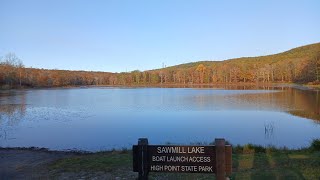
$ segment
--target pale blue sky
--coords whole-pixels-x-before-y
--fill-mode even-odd
[[[9,52],[15,52],[23,61],[27,67],[58,69],[106,71],[115,72],[161,68],[163,62],[168,66],[202,60],[221,60],[245,56],[254,56],[272,54],[287,50],[295,47],[313,43],[320,42],[320,0],[285,1],[275,0],[247,1],[181,0],[177,1],[171,0],[103,0],[99,1],[85,0],[0,0],[0,57]]]

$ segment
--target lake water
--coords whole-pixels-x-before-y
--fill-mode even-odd
[[[251,143],[265,146],[272,145],[279,147],[299,148],[308,146],[313,138],[320,138],[320,91],[301,90],[288,87],[266,88],[252,88],[247,90],[217,88],[82,88],[22,90],[0,91],[0,147],[43,147],[55,150],[64,150],[71,149],[95,151],[117,148],[131,147],[141,137],[147,137],[150,144],[164,144],[169,143],[178,144],[201,143],[211,143],[215,138],[222,137],[234,145]]]

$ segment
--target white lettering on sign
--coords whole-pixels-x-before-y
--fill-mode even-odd
[[[200,157],[192,156],[194,157],[180,156],[168,156],[167,158],[167,162],[194,162],[209,163],[211,162],[211,158],[209,157]]]
[[[174,171],[179,171],[180,167],[181,166],[179,166],[165,165],[164,168],[165,171],[171,171],[176,172]]]
[[[198,168],[197,166],[181,166],[181,170],[184,172],[197,172]]]
[[[199,166],[199,172],[213,172],[213,167],[211,166]]]
[[[209,163],[213,161],[210,156],[152,156],[152,162],[186,162],[203,163]]]
[[[151,167],[151,171],[163,171],[164,169],[162,165],[152,165]]]
[[[204,147],[190,147],[192,148],[188,147],[188,153],[196,153],[203,154],[204,152]]]
[[[166,156],[152,156],[152,161],[155,162],[165,162],[166,160]]]
[[[205,153],[204,148],[205,147],[187,147],[187,149],[184,148],[186,147],[175,146],[177,147],[171,146],[167,147],[157,147],[157,153],[160,154],[171,154],[169,153],[184,154],[188,153],[190,154],[192,153],[201,154]]]
[[[185,148],[183,147],[157,147],[157,153],[161,154],[166,153],[186,153]]]
[[[151,150],[150,159],[150,171],[157,172],[192,172],[209,173],[213,173],[214,169],[212,165],[215,160],[215,156],[213,150],[209,148],[205,150],[206,146],[157,146]]]
[[[200,172],[213,173],[213,166],[188,166],[170,165],[151,165],[150,170],[156,172],[154,171],[162,172],[160,171],[171,172]]]

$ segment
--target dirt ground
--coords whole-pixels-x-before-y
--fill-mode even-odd
[[[75,157],[87,156],[83,153],[73,152],[49,151],[45,149],[23,149],[25,148],[18,149],[4,148],[0,148],[0,180],[31,179],[80,179],[91,179],[95,180],[104,179],[134,179],[137,175],[130,170],[132,169],[118,169],[112,173],[95,171],[91,172],[86,171],[80,172],[71,172],[57,171],[49,169],[49,165],[56,160]]]
[[[51,174],[47,168],[47,164],[61,158],[76,156],[72,153],[58,152],[52,152],[44,150],[14,149],[0,149],[0,179],[49,179]]]

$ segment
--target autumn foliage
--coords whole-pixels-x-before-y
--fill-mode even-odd
[[[53,70],[30,68],[25,68],[19,58],[14,53],[9,53],[0,59],[0,86],[9,88],[22,86],[33,87],[48,87],[71,86],[96,85],[143,85],[166,84],[204,84],[227,83],[244,83],[251,82],[255,83],[282,82],[314,82],[320,80],[320,43],[317,43],[293,49],[279,54],[257,57],[246,57],[222,61],[203,61],[185,64],[154,70],[125,72],[119,73],[101,72],[81,71]]]

